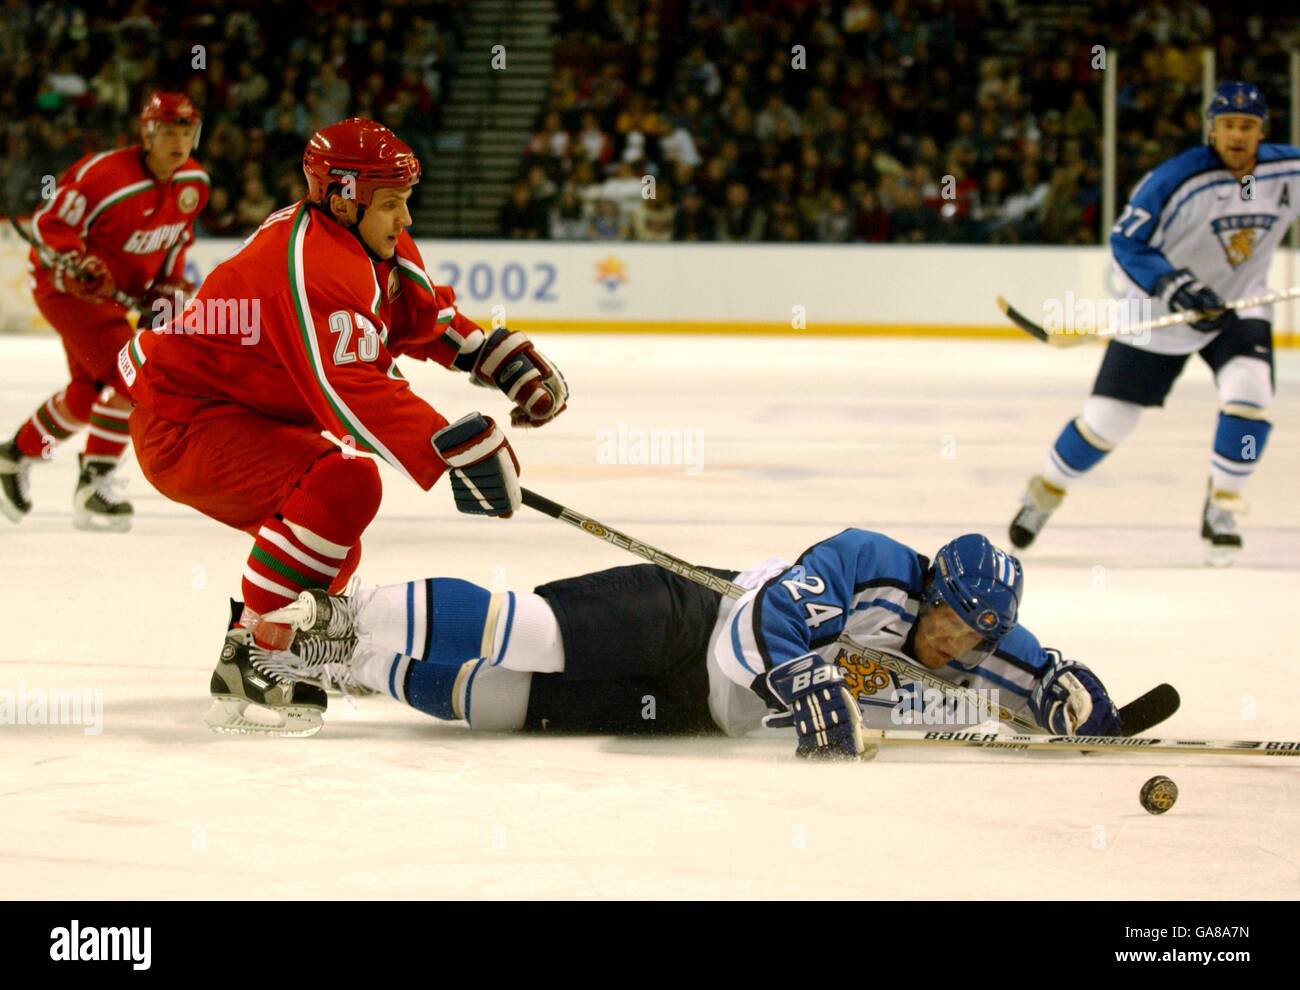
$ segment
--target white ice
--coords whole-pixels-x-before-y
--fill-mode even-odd
[[[811,765],[795,759],[786,740],[474,737],[463,724],[440,723],[381,698],[333,702],[319,736],[284,740],[215,736],[202,725],[208,683],[248,539],[156,494],[130,465],[137,524],[129,535],[87,535],[71,529],[76,444],[33,472],[35,512],[17,528],[0,519],[0,689],[103,689],[102,734],[74,726],[1,725],[0,897],[348,897],[1293,898],[1300,894],[1300,761],[1239,757],[1036,754],[894,748],[863,765]],[[881,529],[927,552],[958,533],[981,529],[1001,542],[1023,486],[1064,421],[1078,412],[1101,354],[1093,348],[1056,352],[1031,341],[558,337],[541,342],[571,383],[573,407],[547,429],[515,436],[527,486],[698,563],[738,568],[801,549],[847,525]],[[1199,518],[1217,402],[1206,370],[1194,359],[1165,411],[1148,414],[1133,438],[1073,494],[1029,554],[1022,619],[1045,642],[1094,667],[1121,703],[1166,679],[1182,691],[1183,709],[1160,731],[1181,738],[1300,739],[1296,641],[1300,559],[1299,352],[1281,351],[1273,441],[1250,488],[1245,551],[1231,571],[1200,565]],[[517,588],[633,560],[567,526],[528,511],[508,522],[457,517],[445,484],[426,495],[385,469],[385,503],[366,539],[362,576],[372,584],[440,574]],[[65,378],[53,337],[0,337],[0,432],[7,433]],[[703,430],[704,467],[599,464],[599,431],[616,431],[625,428]],[[480,406],[502,417],[503,403],[435,368],[406,365],[415,386],[451,417]],[[1156,773],[1174,777],[1182,791],[1176,808],[1156,818],[1139,807],[1139,786]]]

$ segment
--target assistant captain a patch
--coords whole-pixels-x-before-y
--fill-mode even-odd
[[[1275,215],[1263,214],[1251,214],[1220,217],[1213,220],[1211,226],[1229,263],[1234,269],[1249,261],[1259,243],[1279,218]]]

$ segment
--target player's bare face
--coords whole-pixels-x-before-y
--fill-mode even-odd
[[[375,255],[384,259],[391,258],[395,252],[398,236],[413,222],[406,205],[412,192],[408,189],[381,189],[376,191],[357,228],[360,235],[366,244]]]
[[[1225,113],[1215,118],[1211,132],[1211,140],[1215,149],[1230,171],[1239,179],[1254,168],[1259,145],[1263,137],[1262,123],[1258,117]]]
[[[145,161],[153,175],[160,180],[167,180],[186,161],[192,149],[198,125],[190,124],[158,123],[154,125],[152,137],[146,139],[149,143]]]
[[[982,636],[966,624],[948,604],[940,604],[926,610],[919,620],[914,645],[917,659],[927,667],[934,669],[943,667],[950,661],[978,645],[982,640]]]

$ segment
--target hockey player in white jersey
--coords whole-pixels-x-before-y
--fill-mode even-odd
[[[385,694],[440,719],[465,719],[475,731],[543,730],[609,733],[718,733],[745,735],[768,726],[796,727],[800,755],[857,756],[865,751],[863,726],[886,728],[932,719],[921,709],[921,686],[839,647],[842,633],[869,648],[904,653],[954,685],[992,692],[997,703],[1055,734],[1120,734],[1120,716],[1102,684],[1088,668],[1044,647],[1017,619],[1024,582],[1020,562],[977,534],[962,536],[940,548],[933,561],[881,533],[850,528],[807,549],[793,566],[776,558],[744,573],[714,571],[751,590],[735,601],[651,564],[622,567],[541,585],[533,592],[493,592],[460,579],[436,578],[361,590],[346,598],[308,591],[276,617],[298,628],[295,652],[276,661],[299,677],[323,677]],[[974,724],[978,707],[939,713],[949,725]]]
[[[1043,472],[1030,480],[1021,508],[1010,526],[1010,542],[1023,549],[1033,542],[1070,487],[1134,431],[1143,408],[1161,406],[1192,352],[1197,352],[1213,371],[1220,400],[1201,526],[1207,564],[1228,565],[1242,544],[1235,517],[1246,510],[1241,493],[1264,451],[1270,430],[1268,410],[1275,393],[1270,305],[1241,311],[1224,310],[1224,301],[1264,294],[1271,257],[1300,211],[1300,148],[1263,141],[1269,117],[1265,98],[1255,86],[1239,81],[1219,85],[1206,112],[1211,124],[1209,145],[1188,150],[1156,167],[1139,182],[1110,235],[1114,268],[1127,287],[1126,299],[1151,301],[1154,316],[1177,311],[1200,311],[1204,316],[1190,323],[1111,340],[1083,413],[1065,426],[1049,452]]]

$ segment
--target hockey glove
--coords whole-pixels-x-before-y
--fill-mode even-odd
[[[1122,728],[1116,707],[1098,678],[1084,665],[1069,660],[1056,664],[1043,678],[1031,693],[1030,707],[1036,721],[1049,732],[1060,735],[1108,736],[1121,734]]]
[[[472,412],[433,435],[432,442],[440,456],[449,466],[455,503],[460,512],[509,518],[521,504],[519,478],[520,466],[507,439],[491,418]]]
[[[476,382],[500,389],[516,406],[511,413],[512,426],[540,426],[554,418],[564,409],[568,396],[567,384],[557,368],[539,354],[526,334],[499,328],[491,334],[477,351],[460,357],[454,362],[457,367],[469,371]]]
[[[82,257],[64,257],[55,269],[55,286],[86,302],[97,304],[111,299],[116,289],[116,283],[106,264],[98,256],[89,255]]]
[[[1156,294],[1170,311],[1201,311],[1205,318],[1189,322],[1192,328],[1206,333],[1221,329],[1230,312],[1224,308],[1224,301],[1214,290],[1205,285],[1188,269],[1179,269],[1162,276],[1156,285]]]
[[[791,710],[765,719],[765,726],[779,728],[794,724],[798,733],[796,756],[828,758],[859,758],[866,750],[860,711],[855,700],[844,684],[843,670],[836,664],[827,662],[815,653],[810,653],[775,667],[767,676],[768,688]]]
[[[154,328],[160,328],[182,313],[194,293],[196,286],[183,278],[156,281],[151,285],[142,301],[146,317],[142,315],[142,320],[147,319],[148,325]]]

